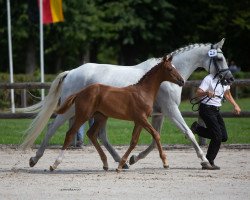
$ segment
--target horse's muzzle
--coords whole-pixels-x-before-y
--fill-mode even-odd
[[[180,86],[184,86],[185,81],[183,79],[179,79],[177,82],[178,85]]]
[[[220,81],[222,85],[231,85],[235,80],[233,76],[232,77],[226,78],[221,78]]]

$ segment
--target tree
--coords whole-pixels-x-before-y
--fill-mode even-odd
[[[242,1],[226,0],[222,1],[210,0],[201,0],[197,1],[195,0],[181,1],[169,0],[176,8],[174,15],[175,15],[175,20],[173,28],[175,31],[172,36],[172,41],[179,46],[185,44],[197,42],[216,42],[225,37],[226,41],[223,50],[227,58],[235,60],[245,70],[250,70],[250,62],[248,58],[249,45],[245,45],[250,42],[250,20],[249,1]]]
[[[250,62],[248,58],[250,36],[249,32],[250,26],[250,14],[248,1],[240,1],[226,0],[222,1],[208,0],[188,0],[184,1],[168,0],[136,0],[116,1],[112,0],[108,1],[102,0],[76,0],[72,1],[63,1],[63,10],[65,18],[64,22],[44,26],[45,68],[45,73],[56,73],[61,70],[66,70],[81,65],[84,61],[130,65],[141,62],[151,57],[159,57],[189,43],[197,43],[216,42],[225,37],[226,41],[223,50],[227,58],[232,59],[245,70],[250,70]],[[34,8],[37,7],[37,1],[31,0],[21,0],[17,1],[11,1],[12,31],[13,47],[14,69],[14,73],[34,73],[35,68],[39,65],[39,42],[38,11],[34,12]],[[6,0],[0,0],[0,6],[1,10],[0,19],[1,24],[0,29],[0,63],[1,71],[8,71],[7,17],[6,10]]]

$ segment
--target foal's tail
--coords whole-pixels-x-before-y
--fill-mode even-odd
[[[41,133],[57,106],[60,98],[62,86],[62,82],[69,72],[70,71],[67,71],[60,73],[52,83],[48,94],[45,98],[44,100],[33,106],[23,109],[19,109],[19,111],[26,112],[30,112],[39,111],[39,112],[26,131],[26,137],[24,141],[20,146],[20,148],[25,149],[26,149],[32,146],[39,134]]]
[[[77,94],[72,94],[74,95],[69,96],[61,106],[55,110],[55,113],[60,114],[62,114],[66,112],[72,105],[75,101]]]

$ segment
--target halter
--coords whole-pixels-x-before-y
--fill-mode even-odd
[[[229,68],[225,69],[220,69],[216,61],[217,56],[219,53],[223,54],[222,52],[218,52],[217,49],[214,49],[212,44],[211,43],[211,47],[209,51],[208,50],[208,54],[210,58],[209,66],[209,70],[208,70],[210,74],[210,72],[211,64],[213,63],[215,67],[217,72],[214,76],[214,80],[218,75],[219,77],[219,81],[220,81],[222,85],[227,85],[228,83],[225,78],[228,72],[230,71]],[[227,72],[223,75],[225,76],[220,75],[224,72]]]

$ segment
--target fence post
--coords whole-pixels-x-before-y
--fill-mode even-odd
[[[24,107],[22,108],[27,107],[27,93],[26,89],[22,89],[24,90],[21,90],[21,107]]]

